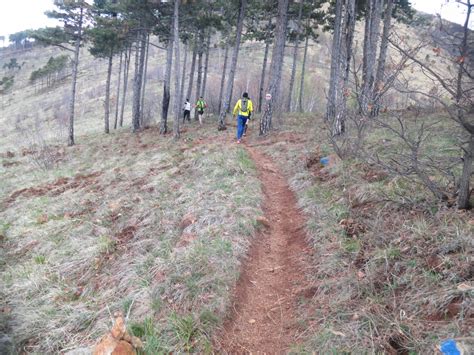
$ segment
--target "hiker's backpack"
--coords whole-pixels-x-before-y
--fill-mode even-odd
[[[248,98],[247,100],[246,98],[241,100],[241,111],[242,113],[246,113],[248,110]]]

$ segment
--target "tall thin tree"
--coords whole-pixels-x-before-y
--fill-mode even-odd
[[[221,78],[218,103],[218,112],[222,111],[221,110],[223,93],[224,89],[225,80],[227,72],[227,68],[228,58],[229,47],[227,43],[225,44],[224,59],[224,60]]]
[[[175,56],[174,61],[175,79],[175,83],[174,87],[175,91],[174,96],[175,96],[174,103],[174,115],[175,115],[173,124],[174,138],[179,140],[180,134],[179,126],[180,124],[180,108],[181,102],[179,101],[180,85],[179,83],[180,79],[180,64],[179,41],[180,43],[179,34],[179,14],[180,0],[174,0],[173,26],[173,44]]]
[[[239,0],[239,9],[236,32],[236,37],[234,46],[229,74],[227,81],[227,86],[225,94],[222,102],[220,114],[219,119],[219,124],[218,129],[221,130],[226,129],[226,115],[228,110],[229,110],[233,87],[233,83],[237,66],[237,63],[241,39],[244,19],[247,6],[247,0]]]
[[[267,106],[264,113],[261,117],[260,124],[260,135],[264,135],[268,133],[272,126],[273,112],[275,108],[275,103],[279,102],[281,79],[283,63],[287,26],[287,20],[288,0],[278,0],[278,14],[276,26],[275,39],[274,45],[272,53],[272,58],[270,68],[270,77],[267,91],[271,96],[270,100],[267,101]]]
[[[286,112],[290,112],[292,107],[293,87],[294,87],[296,72],[296,65],[297,61],[298,49],[299,44],[301,35],[301,22],[302,14],[303,10],[304,0],[300,0],[298,8],[297,27],[297,32],[295,38],[295,45],[293,50],[292,63],[292,67],[289,85],[289,89],[288,96],[286,104]]]

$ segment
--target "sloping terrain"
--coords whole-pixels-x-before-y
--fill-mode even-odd
[[[301,337],[305,340],[295,348],[295,352],[344,353],[433,354],[444,339],[459,337],[472,337],[474,333],[473,299],[474,295],[474,212],[460,211],[435,201],[427,189],[410,179],[388,174],[379,167],[351,159],[340,161],[326,142],[324,121],[309,117],[287,120],[286,130],[272,137],[266,151],[289,177],[290,185],[298,197],[299,205],[307,216],[307,234],[313,249],[311,268],[308,272],[310,292],[301,301],[309,310],[299,319],[306,329]],[[432,123],[436,133],[426,144],[429,151],[448,160],[459,159],[459,152],[448,148],[456,130],[451,122],[440,114],[424,116],[426,124]],[[373,130],[367,140],[367,145],[378,144],[381,152],[397,152],[401,147],[393,135]],[[329,157],[329,166],[320,165],[321,157]],[[409,119],[409,111],[404,116]]]
[[[259,216],[261,195],[254,164],[245,151],[223,143],[220,138],[200,144],[201,134],[214,134],[211,130],[192,132],[178,144],[162,137],[153,129],[134,135],[122,131],[108,137],[92,136],[71,149],[57,148],[58,158],[55,167],[46,171],[38,169],[29,151],[4,153],[1,171],[3,177],[0,219],[2,240],[2,316],[18,347],[28,352],[49,353],[83,344],[92,344],[109,326],[109,315],[117,310],[129,315],[132,330],[146,342],[146,352],[203,349],[209,340],[208,332],[227,310],[229,293],[239,273],[240,261],[246,253]]]

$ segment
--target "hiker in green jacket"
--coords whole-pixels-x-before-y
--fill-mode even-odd
[[[203,117],[205,108],[207,108],[207,105],[202,96],[200,96],[196,103],[195,108],[197,111],[200,125],[204,124],[203,123]]]

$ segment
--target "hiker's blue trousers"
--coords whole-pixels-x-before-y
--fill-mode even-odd
[[[249,117],[245,116],[238,115],[237,122],[237,139],[240,140],[244,132],[244,128],[246,124],[248,118]]]

